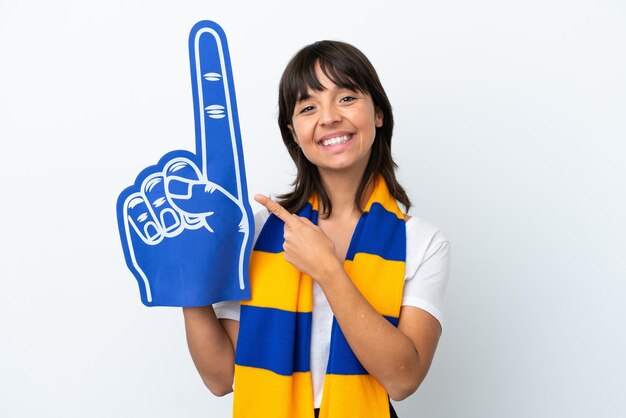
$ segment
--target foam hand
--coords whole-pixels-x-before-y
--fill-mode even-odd
[[[127,264],[139,283],[142,303],[149,306],[201,306],[224,300],[241,300],[249,298],[248,263],[254,226],[252,213],[248,201],[242,150],[232,74],[226,39],[222,30],[215,22],[203,21],[195,25],[190,34],[189,43],[196,137],[196,152],[174,151],[167,154],[157,164],[142,171],[133,185],[122,192],[117,203],[118,226]]]

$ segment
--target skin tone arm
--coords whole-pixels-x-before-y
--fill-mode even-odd
[[[194,363],[205,385],[215,396],[222,396],[232,392],[234,369],[234,354],[239,326],[239,322],[226,319],[218,320],[212,306],[202,306],[204,307],[183,308],[187,343]]]
[[[402,307],[398,328],[392,325],[378,313],[374,309],[361,294],[344,271],[342,263],[336,256],[334,243],[319,227],[308,220],[289,213],[277,203],[262,195],[256,195],[255,200],[263,205],[285,222],[285,239],[284,250],[285,258],[300,271],[310,275],[322,288],[337,320],[351,348],[365,369],[381,383],[393,400],[402,400],[415,392],[425,377],[431,364],[441,332],[440,323],[427,312],[415,307]]]

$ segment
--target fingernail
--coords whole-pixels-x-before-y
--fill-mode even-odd
[[[144,231],[148,239],[154,240],[158,238],[159,234],[158,230],[153,222],[148,222],[144,227]]]
[[[176,179],[172,179],[168,181],[168,186],[167,191],[171,197],[182,199],[189,198],[190,196],[190,190],[192,186],[190,182],[183,181]]]
[[[161,221],[166,231],[169,232],[179,226],[179,222],[171,210],[167,209],[166,209],[161,212]]]

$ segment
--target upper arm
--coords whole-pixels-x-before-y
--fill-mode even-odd
[[[448,279],[450,257],[449,242],[437,228],[417,217],[407,224],[407,278],[404,288],[402,305],[399,318],[398,329],[410,339],[418,355],[419,365],[416,375],[416,380],[420,383],[426,375],[431,364],[442,332],[442,311],[443,299]]]
[[[420,382],[425,376],[429,368],[434,356],[442,330],[439,321],[433,316],[425,310],[411,306],[405,306],[401,307],[398,329],[406,335],[412,342],[419,357],[420,367]]]
[[[443,302],[448,280],[450,265],[450,243],[437,227],[418,217],[413,217],[406,224],[407,228],[406,249],[406,280],[403,292],[402,306],[412,306],[420,308],[428,312],[443,325]]]
[[[231,319],[219,319],[219,321],[231,341],[233,348],[234,353],[236,349],[239,327],[239,321]]]

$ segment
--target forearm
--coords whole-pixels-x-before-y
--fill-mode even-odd
[[[196,367],[204,383],[211,392],[219,397],[232,391],[234,368],[234,348],[230,338],[216,316],[212,306],[183,308],[187,341],[190,353]]]
[[[410,338],[388,321],[373,308],[354,285],[341,266],[335,267],[324,273],[325,278],[318,280],[327,298],[342,331],[352,350],[365,369],[380,382],[394,400],[404,399],[415,391],[423,379],[429,367],[421,358]]]
[[[334,243],[319,225],[313,224],[309,219],[290,214],[277,203],[262,195],[258,195],[254,198],[285,223],[283,248],[285,260],[298,270],[311,276],[322,288],[345,337],[352,350],[365,369],[380,382],[394,400],[403,399],[415,391],[427,373],[440,333],[440,327],[435,318],[426,318],[430,314],[415,312],[419,308],[409,308],[406,315],[402,315],[397,328],[392,325],[371,306],[354,285],[344,270]]]

